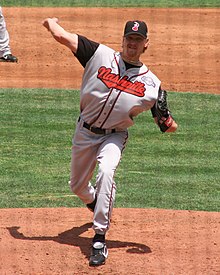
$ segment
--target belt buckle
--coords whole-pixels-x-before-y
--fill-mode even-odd
[[[92,133],[96,133],[96,130],[97,128],[90,125],[89,126],[89,131],[94,132]]]

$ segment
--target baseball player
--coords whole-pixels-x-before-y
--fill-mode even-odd
[[[19,60],[13,55],[12,55],[9,43],[9,36],[8,32],[6,28],[6,25],[5,20],[3,15],[1,5],[0,7],[0,62],[16,62]]]
[[[42,23],[51,33],[55,40],[69,48],[84,68],[80,97],[80,115],[78,119],[73,140],[70,185],[72,190],[87,206],[93,213],[93,223],[94,235],[89,263],[92,266],[98,266],[105,263],[108,253],[105,237],[110,225],[110,221],[115,198],[116,186],[114,176],[119,163],[128,138],[128,128],[134,124],[133,118],[144,111],[151,110],[156,123],[162,132],[174,132],[177,128],[177,124],[174,120],[167,106],[166,91],[161,89],[161,82],[140,60],[140,56],[148,47],[149,43],[147,26],[145,22],[137,20],[126,23],[122,40],[122,51],[118,52],[102,44],[93,41],[79,34],[67,32],[58,23],[58,18],[47,18]],[[95,187],[90,182],[97,162],[98,166]]]

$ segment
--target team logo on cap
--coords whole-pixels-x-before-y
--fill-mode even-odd
[[[134,22],[134,26],[132,28],[133,31],[138,31],[139,25],[139,23],[138,22]]]

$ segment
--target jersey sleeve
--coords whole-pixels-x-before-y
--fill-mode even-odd
[[[156,110],[156,101],[155,103],[151,109],[151,113],[153,118],[157,117]],[[158,92],[159,93],[161,89],[161,87],[160,85]]]
[[[78,45],[77,52],[73,54],[75,55],[75,56],[83,67],[87,66],[86,65],[86,64],[94,54],[97,49],[99,45],[100,44],[87,38],[83,36],[79,35],[78,36]]]

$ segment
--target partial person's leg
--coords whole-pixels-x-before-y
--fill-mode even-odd
[[[2,8],[0,6],[0,62],[17,62],[17,58],[11,54],[11,51],[9,43],[9,36],[8,32],[6,28],[6,23],[2,12]]]
[[[90,139],[89,135],[88,130],[82,128],[82,124],[80,121],[77,126],[73,141],[72,153],[71,164],[71,171],[70,186],[73,193],[74,193],[86,204],[92,203],[95,199],[95,192],[94,188],[91,184],[90,181],[93,175],[94,170],[96,166],[97,145],[92,145],[92,136]]]
[[[6,25],[4,17],[2,12],[2,8],[0,6],[0,58],[4,56],[3,55],[9,54],[11,53],[9,43],[9,35],[7,29],[6,30]]]

